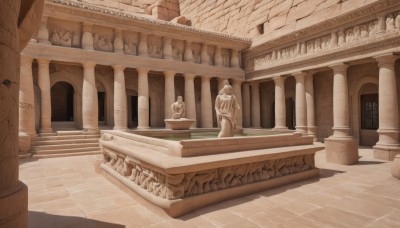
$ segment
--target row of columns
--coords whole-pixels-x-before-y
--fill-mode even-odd
[[[93,24],[85,22],[82,25],[82,30],[83,32],[81,42],[82,49],[87,50],[94,50],[93,35]],[[41,23],[37,38],[38,43],[41,44],[50,45],[49,38],[49,32],[47,26],[48,17],[43,17]],[[148,45],[147,43],[148,33],[144,32],[139,32],[139,42],[138,46],[137,51],[138,56],[147,57],[148,55]],[[114,53],[124,53],[124,44],[121,29],[115,28],[114,33],[113,49]],[[173,55],[172,38],[166,37],[162,38],[163,43],[162,54],[164,59],[173,60]],[[192,41],[188,40],[185,40],[185,48],[183,57],[183,61],[190,62],[194,62],[193,56],[192,45]],[[240,68],[239,51],[231,48],[230,67]],[[201,52],[200,54],[201,64],[209,64],[210,57],[208,53],[208,45],[203,43],[201,46]],[[219,66],[223,66],[222,56],[221,51],[221,47],[217,45],[215,49],[215,52],[213,57],[214,61],[214,65]]]
[[[21,77],[22,77],[20,89],[20,132],[24,132],[32,136],[36,134],[34,117],[34,94],[32,72],[32,58],[28,56],[22,55],[21,60]],[[98,100],[95,76],[95,69],[96,63],[92,62],[83,63],[82,113],[83,131],[90,132],[98,132]],[[41,92],[41,99],[40,132],[45,133],[52,132],[51,121],[51,90],[49,70],[50,61],[46,59],[37,59],[38,65],[38,85]],[[127,103],[124,71],[126,67],[121,65],[114,65],[114,129],[119,130],[126,130],[128,125],[127,112]],[[149,94],[148,69],[138,68],[138,129],[145,129],[149,128]],[[213,128],[213,111],[210,81],[212,77],[206,76],[201,76],[201,118],[200,126],[203,128]],[[195,89],[194,80],[196,75],[192,74],[184,74],[185,82],[185,89],[186,117],[190,119],[196,119]],[[164,72],[165,78],[165,118],[171,118],[172,115],[170,106],[175,100],[175,84],[174,82],[175,72],[171,71]],[[233,89],[240,105],[241,105],[241,85],[242,81],[234,79],[233,82]],[[239,112],[238,121],[238,126],[242,127],[241,114]]]

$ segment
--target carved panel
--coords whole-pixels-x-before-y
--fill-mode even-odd
[[[112,40],[108,38],[106,38],[96,33],[94,33],[93,36],[93,46],[95,50],[109,52],[113,52],[113,47]]]
[[[150,57],[157,58],[162,58],[162,41],[161,37],[159,37],[152,35],[148,35],[147,46],[148,44],[148,54]]]
[[[172,40],[172,51],[173,59],[176,60],[181,61],[183,60],[184,46],[184,42],[180,40]]]
[[[67,47],[79,47],[80,45],[80,37],[78,33],[69,31],[61,30],[54,29],[50,37],[50,41],[52,44],[53,45]]]
[[[192,172],[177,174],[169,174],[158,172],[144,165],[139,161],[105,147],[104,146],[102,151],[103,157],[103,164],[107,165],[121,175],[147,191],[157,196],[168,199],[177,199],[206,193],[267,180],[308,170],[315,169],[314,154],[296,156],[285,158],[242,164]],[[103,140],[111,140],[103,137]]]
[[[194,43],[193,41],[192,46],[193,59],[195,63],[201,63],[201,44],[199,43]]]

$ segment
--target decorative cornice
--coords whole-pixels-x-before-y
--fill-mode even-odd
[[[350,21],[354,21],[370,15],[375,14],[388,9],[391,10],[395,6],[400,5],[400,1],[396,0],[380,0],[380,1],[358,8],[357,10],[351,11],[333,18],[325,20],[322,22],[316,24],[293,32],[285,35],[273,38],[269,40],[260,40],[263,38],[253,38],[253,46],[246,50],[246,55],[251,56],[260,54],[260,52],[264,52],[265,50],[274,48],[277,46],[283,45],[307,37],[320,33],[323,31],[327,31],[339,26],[347,23]],[[256,44],[261,42],[261,44]]]
[[[47,0],[48,2],[66,6],[78,8],[94,12],[105,14],[122,18],[126,19],[139,21],[151,24],[156,24],[169,27],[187,31],[198,33],[215,36],[219,37],[233,40],[243,42],[251,43],[251,39],[234,36],[222,33],[219,33],[211,31],[195,28],[184,25],[174,23],[157,19],[142,17],[131,13],[121,12],[121,11],[104,8],[105,7],[94,6],[83,3],[67,0]]]

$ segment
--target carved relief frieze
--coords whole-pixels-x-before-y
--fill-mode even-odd
[[[80,37],[78,33],[69,31],[59,30],[55,29],[52,33],[50,39],[51,44],[53,45],[67,47],[79,47],[80,45]]]
[[[111,39],[106,38],[96,33],[94,33],[93,36],[93,46],[95,50],[107,52],[113,52],[113,45]]]
[[[201,45],[198,43],[192,43],[192,47],[193,59],[195,63],[201,63]]]
[[[128,55],[137,55],[137,45],[133,42],[129,40],[131,39],[127,39],[127,40],[124,44],[124,53]]]
[[[206,193],[248,184],[259,182],[308,170],[315,168],[314,154],[296,156],[284,158],[235,165],[199,171],[176,174],[172,174],[162,173],[144,165],[138,160],[125,155],[103,146],[102,152],[103,158],[103,163],[115,171],[120,175],[128,179],[138,186],[159,197],[170,199],[177,199]]]
[[[156,36],[149,35],[148,38],[147,42],[148,48],[148,54],[150,57],[157,58],[162,58],[162,41],[160,37],[156,37]]]
[[[336,30],[336,31],[311,39],[299,42],[298,44],[270,51],[270,52],[254,58],[254,61],[246,61],[246,68],[254,67],[254,70],[264,69],[276,66],[277,64],[282,65],[287,61],[288,63],[309,57],[311,58],[317,55],[321,55],[335,50],[340,51],[347,47],[353,47],[359,45],[361,41],[375,38],[378,36],[383,36],[390,33],[397,33],[400,29],[400,13],[391,13],[384,17],[385,22],[383,30],[380,27],[378,18],[368,22],[357,24]]]

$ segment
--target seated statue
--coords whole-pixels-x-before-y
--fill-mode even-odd
[[[171,105],[172,113],[172,119],[177,119],[184,118],[185,116],[185,103],[183,102],[183,98],[182,96],[178,96],[177,99],[178,100]]]
[[[233,93],[233,87],[228,84],[224,86],[222,90],[221,89],[221,94],[218,95],[215,102],[215,107],[218,125],[221,129],[218,135],[218,138],[225,137],[234,137],[234,131],[236,127],[236,118],[237,112],[240,108],[240,107]]]

